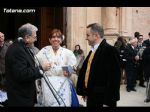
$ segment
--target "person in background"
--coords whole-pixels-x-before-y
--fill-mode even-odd
[[[122,36],[119,36],[117,39],[117,40],[114,45],[115,49],[116,48],[120,55],[121,69],[121,84],[125,83],[126,85],[126,76],[124,68],[125,69],[126,60],[124,56],[124,52],[126,47],[127,42],[126,41]]]
[[[134,91],[136,91],[135,86],[136,86],[137,70],[137,64],[139,60],[139,55],[137,53],[137,48],[136,50],[137,44],[137,40],[138,42],[137,38],[130,38],[129,44],[127,46],[125,50],[125,54],[124,52],[125,56],[124,54],[126,61],[127,59],[125,66],[126,75],[127,79],[127,86],[126,88],[127,92]]]
[[[51,33],[50,34],[49,38],[48,38],[51,45],[45,46],[47,47],[42,48],[36,56],[38,61],[40,65],[41,64],[45,62],[49,62],[51,65],[50,69],[46,72],[45,73],[46,76],[48,81],[51,86],[52,89],[48,88],[48,87],[42,77],[41,82],[41,95],[40,100],[38,100],[41,105],[44,106],[49,107],[47,106],[58,107],[60,106],[65,107],[78,107],[79,105],[78,98],[77,98],[75,90],[71,80],[70,79],[72,72],[71,73],[68,71],[63,69],[63,67],[71,67],[72,70],[75,65],[76,65],[76,58],[72,51],[68,49],[61,47],[61,44],[63,40],[61,31],[58,29],[53,29]]]
[[[1,90],[5,89],[4,83],[5,81],[5,58],[6,52],[8,48],[12,43],[11,41],[7,41],[6,43],[5,39],[5,35],[1,32],[0,33],[0,88]]]
[[[1,102],[1,103],[4,107],[7,106],[7,97],[6,92],[5,79],[6,81],[5,76],[5,58],[6,52],[8,48],[12,43],[12,41],[11,40],[7,41],[5,41],[5,37],[4,33],[0,32],[0,86],[1,94],[4,94],[0,96],[6,97],[2,99],[6,99]]]
[[[135,38],[139,39],[140,33],[141,32],[135,32],[134,35]]]
[[[148,39],[147,39],[143,42],[147,48],[148,47],[150,46],[150,31],[148,34],[148,37],[149,35]]]
[[[42,77],[43,71],[45,71],[49,69],[50,65],[49,63],[45,63],[40,66],[36,66],[36,65],[33,53],[30,50],[30,48],[36,40],[37,36],[36,33],[38,29],[37,28],[37,27],[29,23],[22,25],[18,30],[18,37],[14,42],[12,45],[10,45],[6,53],[5,61],[6,81],[6,87],[8,99],[8,106],[24,107],[28,106],[29,107],[33,107],[35,103],[36,95],[36,91],[35,80]]]
[[[79,73],[77,84],[77,94],[83,96],[84,100],[87,100],[87,107],[102,107],[105,105],[112,107],[116,107],[117,106],[117,102],[120,98],[120,80],[121,76],[120,65],[120,59],[118,51],[112,46],[107,43],[105,38],[104,37],[104,31],[102,27],[98,23],[94,23],[87,26],[86,35],[86,39],[91,47],[91,49],[83,64],[83,65]]]
[[[141,87],[145,87],[143,88],[147,87],[144,85],[144,80],[143,67],[142,54],[144,50],[146,47],[143,42],[143,35],[139,35],[137,49],[138,50],[137,54],[139,57],[139,59],[137,69],[137,77],[139,81],[139,86]]]
[[[76,57],[77,61],[76,67],[77,71],[76,69],[77,72],[77,76],[78,75],[84,61],[84,57],[85,58],[83,50],[80,48],[80,45],[75,45],[75,48],[73,52]]]

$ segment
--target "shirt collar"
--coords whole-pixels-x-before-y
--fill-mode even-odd
[[[134,50],[134,46],[132,45],[131,46]]]
[[[100,44],[101,43],[98,43],[93,46],[95,47],[91,47],[92,52],[95,52]]]

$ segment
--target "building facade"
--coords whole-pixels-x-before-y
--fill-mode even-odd
[[[49,44],[48,38],[50,33],[52,29],[57,28],[61,29],[61,30],[65,36],[66,37],[63,43],[66,44],[69,49],[74,50],[74,46],[77,44],[81,45],[81,47],[84,51],[86,56],[90,49],[90,47],[86,40],[86,26],[91,23],[96,23],[96,22],[102,25],[104,29],[105,37],[110,44],[113,45],[116,40],[118,36],[124,36],[128,41],[128,38],[134,36],[134,32],[138,31],[139,32],[143,35],[145,39],[148,38],[148,34],[150,31],[150,25],[149,27],[150,21],[150,7],[26,7],[28,8],[23,7],[19,9],[34,9],[34,12],[30,13],[8,13],[4,12],[4,8],[0,8],[1,10],[0,17],[1,15],[0,22],[0,31],[5,33],[6,39],[12,39],[14,40],[17,36],[17,30],[22,24],[29,23],[36,25],[38,28],[38,41],[36,42],[36,46],[40,49],[45,46]]]
[[[134,36],[134,32],[138,31],[139,32],[143,35],[145,39],[148,37],[148,32],[150,32],[150,25],[149,27],[150,19],[150,8],[148,7],[69,7],[65,10],[67,10],[66,21],[67,21],[66,30],[66,35],[67,39],[66,41],[68,48],[73,49],[76,44],[80,44],[82,49],[86,52],[84,53],[87,54],[89,52],[90,48],[86,40],[86,26],[91,23],[95,23],[96,22],[102,25],[104,29],[105,37],[110,44],[113,45],[116,40],[118,36],[123,36],[128,40],[129,37],[133,37]]]

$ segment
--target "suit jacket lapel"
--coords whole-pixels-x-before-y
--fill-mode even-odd
[[[104,38],[98,47],[96,51],[93,59],[92,64],[96,61],[97,58],[99,58],[98,55],[99,57],[98,53],[99,55],[103,49],[104,45],[105,45],[106,41]],[[92,67],[93,67],[93,66],[92,65]]]

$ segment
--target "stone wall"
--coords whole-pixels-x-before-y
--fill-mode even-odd
[[[103,26],[105,33],[105,37],[110,44],[113,46],[118,36],[124,36],[128,42],[128,40],[129,37],[134,36],[134,32],[137,31],[138,31],[145,36],[143,37],[145,38],[149,37],[147,35],[149,31],[150,33],[150,24],[149,26],[150,20],[150,8],[148,7],[68,7],[67,10],[67,45],[69,49],[73,50],[75,45],[78,44],[80,44],[82,49],[85,51],[85,55],[87,55],[90,49],[90,47],[87,42],[86,39],[86,27],[88,24],[97,22]]]
[[[133,31],[132,30],[132,35],[134,35],[134,32],[138,31],[139,32],[143,35],[144,39],[148,38],[148,34],[150,31],[150,7],[133,7],[132,9],[133,13],[132,22],[133,23],[132,27]]]

